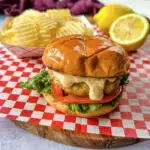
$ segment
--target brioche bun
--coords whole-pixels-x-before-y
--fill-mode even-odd
[[[45,65],[50,69],[54,70],[58,72],[69,74],[76,76],[95,77],[109,77],[120,76],[126,74],[129,67],[129,61],[128,56],[124,49],[121,47],[116,45],[109,39],[99,36],[90,36],[74,35],[72,36],[67,36],[57,39],[50,44],[45,50],[42,58]]]
[[[97,117],[108,113],[114,110],[119,104],[119,100],[116,101],[114,105],[114,106],[109,105],[105,105],[101,107],[96,111],[95,112],[83,113],[77,111],[75,112],[70,111],[69,108],[60,101],[56,99],[51,95],[47,93],[44,93],[43,95],[45,99],[51,106],[55,108],[61,112],[64,112],[62,113],[75,116],[82,117],[90,118],[93,117]]]

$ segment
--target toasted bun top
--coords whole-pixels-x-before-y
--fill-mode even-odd
[[[67,36],[57,39],[50,44],[45,50],[42,58],[45,65],[49,68],[59,72],[73,75],[78,76],[100,77],[112,77],[121,75],[126,74],[129,67],[129,61],[127,53],[125,51],[122,47],[115,45],[108,39],[104,37],[98,36],[88,36],[74,35],[72,36]]]

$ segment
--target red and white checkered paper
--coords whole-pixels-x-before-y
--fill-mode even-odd
[[[0,48],[0,117],[3,117],[15,120],[27,122],[35,124],[59,128],[86,133],[90,133],[110,135],[117,136],[127,137],[150,138],[150,52],[149,48],[143,48],[136,54],[130,55],[130,59],[131,65],[130,71],[129,84],[124,88],[123,97],[120,106],[113,112],[104,116],[97,118],[83,118],[72,116],[66,115],[58,111],[49,105],[46,102],[41,95],[38,95],[36,91],[32,90],[32,91],[20,88],[19,82],[27,80],[32,76],[39,72],[44,66],[42,62],[41,58],[32,58],[20,59],[13,55],[5,48]],[[145,45],[150,45],[150,36],[148,40]]]
[[[21,46],[13,45],[5,43],[2,43],[4,47],[6,47],[8,51],[9,51],[13,54],[19,58],[32,57],[38,57],[42,56],[44,49],[45,48],[39,47],[33,47]]]

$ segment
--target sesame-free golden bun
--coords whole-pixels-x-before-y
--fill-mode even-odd
[[[125,50],[120,46],[116,45],[109,39],[105,37],[101,36],[88,36],[78,35],[74,35],[72,36],[67,36],[54,40],[45,50],[42,58],[44,63],[48,68],[62,73],[69,74],[76,76],[94,77],[98,77],[102,78],[107,77],[111,77],[120,76],[126,74],[128,70],[129,66],[129,61],[128,56]]]

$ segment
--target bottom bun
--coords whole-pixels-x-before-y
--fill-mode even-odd
[[[59,101],[49,94],[45,93],[43,95],[45,99],[51,106],[64,113],[70,115],[81,117],[85,117],[87,118],[100,116],[108,113],[114,110],[119,104],[119,100],[116,101],[114,105],[114,106],[105,105],[99,108],[97,111],[93,112],[83,113],[76,111],[74,112],[70,111],[66,105]]]

